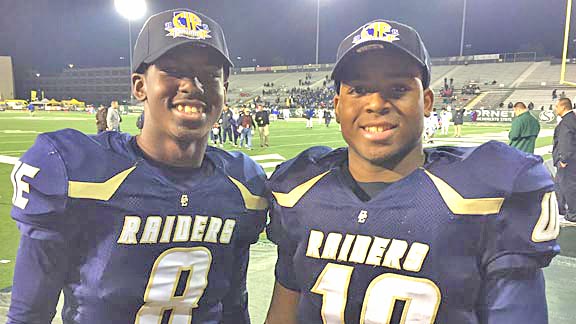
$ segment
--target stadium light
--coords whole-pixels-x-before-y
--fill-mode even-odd
[[[318,64],[319,60],[319,29],[320,11],[320,0],[317,0],[317,16],[316,23],[317,21],[316,36],[316,56],[315,63]]]
[[[461,35],[460,52],[460,56],[463,56],[464,48],[464,40],[465,32],[466,20],[467,4],[467,0],[464,0],[462,18],[462,24]]]
[[[136,20],[141,18],[146,14],[147,8],[145,0],[115,0],[114,2],[117,12],[122,16],[128,20],[129,38],[129,53],[130,75],[130,79],[133,72],[132,67],[132,50],[131,27],[131,21]],[[130,90],[130,102],[132,102],[133,98],[132,90]],[[132,88],[132,84],[130,80],[130,88]]]

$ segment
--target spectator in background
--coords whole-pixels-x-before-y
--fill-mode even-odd
[[[576,222],[576,113],[574,113],[571,100],[567,98],[558,99],[556,106],[556,112],[562,119],[554,131],[553,160],[554,164],[557,168],[557,180],[558,188],[557,195],[561,214],[564,214],[567,221]]]
[[[235,144],[236,144],[236,142],[233,138],[233,114],[232,112],[227,105],[225,105],[221,114],[220,121],[222,142],[224,144],[229,140]]]
[[[240,132],[240,147],[244,147],[251,151],[252,148],[252,137],[255,126],[254,121],[251,115],[250,109],[245,108],[243,113],[240,117],[239,134]]]
[[[554,89],[552,92],[552,98],[553,102],[555,102],[557,98],[557,89]]]
[[[33,117],[34,115],[35,108],[33,104],[31,103],[30,103],[27,108],[30,116]]]
[[[306,126],[306,128],[313,128],[313,123],[314,109],[310,107],[311,108],[306,109],[305,113],[305,117],[307,121]]]
[[[332,117],[332,115],[331,110],[325,109],[323,115],[324,120],[326,128],[327,126],[328,128],[331,121]]]
[[[446,108],[442,108],[442,110],[440,114],[441,126],[441,135],[448,135],[449,133],[449,129],[450,121],[452,117],[452,113],[448,112]]]
[[[528,110],[533,110],[534,108],[534,103],[532,102],[531,101],[528,105]]]
[[[98,134],[107,130],[107,116],[108,108],[102,105],[100,105],[97,112],[96,113],[96,118],[97,132]]]
[[[534,152],[536,140],[540,131],[540,123],[529,111],[529,110],[523,102],[517,102],[514,106],[514,112],[516,117],[512,122],[511,128],[509,134],[509,145],[524,152],[533,154]]]
[[[453,118],[455,129],[454,137],[460,138],[462,133],[463,120],[464,116],[465,110],[464,108],[454,110]]]
[[[259,105],[256,112],[255,117],[256,123],[258,127],[259,136],[260,140],[260,147],[266,146],[267,148],[269,145],[269,124],[270,124],[268,111],[263,109],[263,106]]]
[[[136,122],[136,127],[140,130],[142,130],[144,125],[144,111],[142,111],[142,112],[139,116]]]
[[[111,101],[111,106],[108,110],[106,120],[107,126],[107,130],[112,131],[120,131],[120,117],[118,109],[118,102],[116,101]]]
[[[512,102],[509,102],[508,107],[507,105],[508,109],[513,109],[514,105]]]
[[[238,137],[239,139],[241,135],[240,132],[240,121],[241,123],[240,114],[238,108],[233,108],[232,111],[232,127],[234,139],[234,143],[233,146],[237,148],[238,142]]]
[[[218,145],[221,149],[223,146],[221,132],[221,128],[219,123],[218,122],[214,123],[214,124],[210,133],[210,138],[213,145],[213,146],[217,146]]]

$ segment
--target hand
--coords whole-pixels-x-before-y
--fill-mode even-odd
[[[568,164],[560,161],[559,164],[561,168],[566,168]]]

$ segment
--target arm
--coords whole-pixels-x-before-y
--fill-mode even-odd
[[[70,220],[65,216],[67,175],[58,150],[45,135],[39,135],[34,145],[21,158],[15,166],[12,175],[14,190],[13,208],[11,214],[18,225],[21,236],[17,257],[12,292],[12,300],[8,315],[8,324],[25,323],[39,324],[50,323],[54,315],[59,294],[65,283],[68,266],[69,237],[73,235]]]
[[[573,161],[576,160],[576,130],[572,130],[566,125],[561,125],[559,129],[558,138],[558,144],[559,160],[563,162]]]
[[[297,315],[297,310],[299,301],[300,293],[283,287],[277,280],[275,284],[271,302],[266,319],[266,324],[298,324]]]
[[[541,269],[535,269],[526,271],[505,273],[486,280],[481,295],[479,304],[477,307],[477,314],[479,319],[479,323],[486,324],[514,323],[533,324],[544,324],[548,323],[548,316],[545,289],[544,277]]]
[[[518,120],[514,120],[516,121],[512,122],[511,127],[509,134],[509,140],[512,141],[513,141],[521,137],[520,126],[520,122],[519,124]]]
[[[109,108],[106,116],[107,128],[108,129],[112,129],[114,124],[113,112],[110,110],[114,110],[111,108]]]
[[[554,185],[549,174],[539,159],[532,158],[515,177],[514,185],[499,214],[490,220],[485,229],[484,242],[485,249],[482,262],[484,276],[482,293],[477,310],[483,324],[508,323],[521,323],[536,324],[547,323],[547,314],[544,281],[541,268],[547,267],[554,256],[558,254],[559,248],[556,239],[559,233],[558,211],[553,190]]]
[[[293,241],[290,239],[289,234],[282,225],[282,207],[274,203],[270,213],[270,222],[267,227],[267,234],[269,239],[277,244],[278,257],[275,268],[275,273],[276,281],[272,298],[267,315],[266,324],[294,324],[298,323],[297,319],[299,299],[300,295],[293,263],[293,257],[296,247]]]
[[[22,234],[19,246],[14,274],[11,301],[7,324],[45,324],[50,323],[55,315],[60,292],[65,283],[67,263],[66,254],[61,252],[66,249],[66,245],[62,242],[37,240]]]
[[[232,271],[233,275],[232,274],[231,286],[228,294],[224,298],[222,302],[223,306],[223,313],[222,324],[250,324],[250,318],[248,308],[248,293],[246,287],[246,277],[249,258],[249,247],[244,247],[243,249],[239,249],[236,261]]]

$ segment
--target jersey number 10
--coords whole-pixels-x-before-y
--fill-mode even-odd
[[[413,323],[430,324],[434,323],[441,299],[440,289],[431,281],[427,279],[404,276],[390,273],[386,273],[375,278],[370,284],[366,291],[359,323],[364,324],[389,324],[391,320],[396,301],[406,301],[400,323]],[[323,299],[321,313],[324,324],[345,324],[344,316],[349,285],[354,267],[330,263],[329,262],[319,276],[311,292],[322,295]]]

